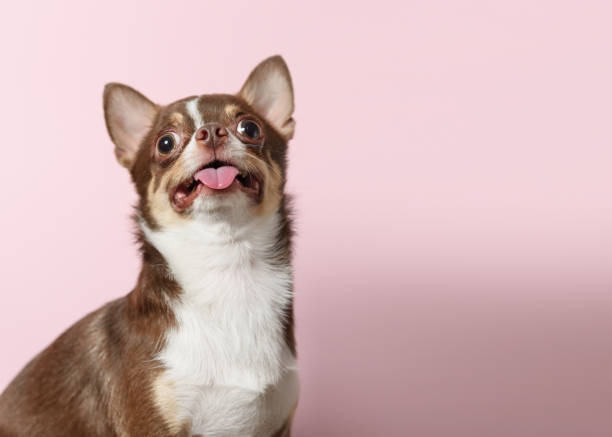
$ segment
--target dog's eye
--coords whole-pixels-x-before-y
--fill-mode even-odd
[[[254,121],[246,119],[242,119],[238,124],[237,129],[238,133],[250,139],[254,140],[260,138],[260,129],[258,125]]]
[[[168,154],[174,150],[178,141],[177,135],[173,133],[167,133],[158,139],[157,146],[158,152],[162,155]]]

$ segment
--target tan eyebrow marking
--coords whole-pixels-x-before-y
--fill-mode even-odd
[[[180,113],[179,112],[175,112],[170,115],[168,119],[169,123],[173,125],[178,127],[178,126],[183,124],[184,120],[184,116]]]
[[[240,109],[238,105],[234,104],[227,104],[225,108],[225,112],[228,117],[234,117],[236,114]]]

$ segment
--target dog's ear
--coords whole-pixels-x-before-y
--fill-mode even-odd
[[[139,146],[154,122],[158,109],[156,105],[140,93],[128,86],[117,83],[109,83],[104,87],[103,101],[106,124],[110,136],[115,145],[115,154],[120,164],[129,169],[133,166]]]
[[[294,102],[293,89],[290,75],[287,65],[281,56],[273,56],[261,62],[251,73],[238,94],[261,115],[287,140],[293,137],[295,126],[295,122],[292,117],[294,109]]]

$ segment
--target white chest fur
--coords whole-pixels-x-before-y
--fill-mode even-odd
[[[189,221],[157,232],[144,227],[146,236],[165,257],[173,274],[183,289],[183,295],[171,305],[177,320],[177,328],[168,333],[166,345],[158,357],[167,369],[163,375],[162,402],[173,407],[174,420],[192,424],[192,433],[208,436],[251,436],[270,435],[282,425],[297,401],[298,387],[295,359],[285,344],[282,322],[283,310],[290,299],[291,271],[288,265],[279,266],[271,261],[278,227],[278,216],[273,216],[238,227],[221,222]]]

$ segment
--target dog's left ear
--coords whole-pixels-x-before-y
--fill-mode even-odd
[[[241,97],[255,109],[287,140],[293,137],[295,126],[295,122],[292,117],[294,109],[294,102],[292,82],[288,68],[282,57],[277,55],[262,61],[251,73],[238,94]]]

